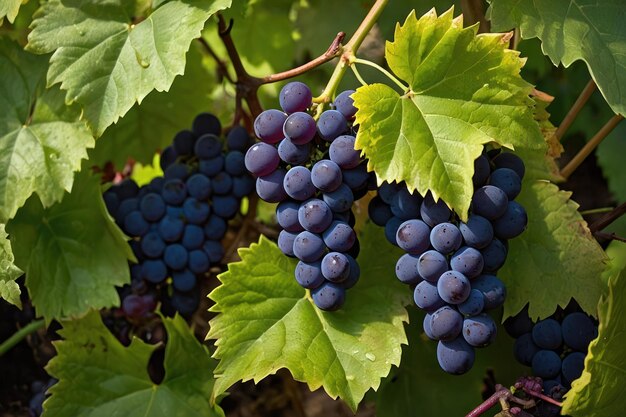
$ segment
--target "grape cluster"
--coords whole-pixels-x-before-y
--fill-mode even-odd
[[[549,396],[555,391],[562,393],[566,392],[571,386],[572,381],[580,377],[584,368],[584,361],[589,344],[598,334],[597,324],[590,316],[586,315],[576,303],[572,302],[566,309],[559,309],[550,317],[534,323],[529,317],[526,308],[517,315],[506,320],[504,324],[506,331],[516,339],[514,346],[514,355],[517,361],[524,365],[532,368],[532,374],[543,379],[543,390]]]
[[[496,337],[496,323],[485,311],[500,307],[504,302],[506,294],[505,286],[495,274],[504,263],[507,253],[507,240],[520,234],[526,228],[527,218],[524,208],[513,200],[521,191],[521,180],[524,174],[524,165],[521,159],[512,153],[501,153],[496,150],[480,156],[475,162],[474,192],[468,220],[462,223],[442,200],[436,201],[429,192],[425,197],[409,192],[404,183],[383,183],[369,206],[369,216],[375,224],[385,227],[386,238],[406,252],[396,263],[396,276],[400,281],[414,287],[414,300],[417,306],[427,313],[423,322],[424,333],[431,339],[438,341],[437,356],[441,368],[448,373],[461,374],[471,369],[475,357],[474,348],[488,346]]]
[[[262,112],[254,122],[255,134],[261,141],[250,147],[245,156],[245,166],[256,178],[256,191],[260,198],[268,202],[279,203],[276,210],[277,220],[282,229],[278,238],[278,246],[285,255],[299,259],[295,272],[296,281],[303,287],[311,290],[313,302],[321,309],[330,311],[339,309],[344,303],[346,290],[355,285],[359,278],[360,272],[356,259],[359,251],[359,243],[354,229],[353,202],[366,194],[372,182],[364,161],[355,149],[355,132],[352,126],[356,109],[350,96],[354,91],[344,91],[337,96],[332,109],[322,112],[317,122],[307,111],[312,107],[312,93],[308,86],[300,82],[290,82],[282,88],[279,97],[282,110],[272,109]]]
[[[131,289],[123,299],[122,308],[129,317],[140,317],[155,308],[157,298],[151,288],[167,289],[167,284],[171,280],[173,291],[166,294],[164,304],[185,315],[191,314],[199,305],[198,279],[207,273],[213,265],[219,264],[224,254],[221,241],[227,230],[228,221],[239,213],[241,199],[254,191],[254,180],[245,169],[244,156],[252,140],[243,127],[237,126],[230,130],[226,139],[228,151],[224,150],[219,119],[204,112],[194,119],[192,129],[178,132],[170,145],[162,151],[160,163],[164,174],[141,187],[128,178],[104,192],[104,199],[109,212],[124,232],[132,238],[130,245],[139,262],[131,266]]]

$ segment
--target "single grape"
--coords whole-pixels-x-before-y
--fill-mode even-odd
[[[141,240],[141,249],[144,255],[149,258],[156,258],[160,257],[165,249],[165,242],[161,238],[156,232],[148,232]]]
[[[301,166],[296,166],[286,172],[283,182],[283,187],[288,196],[296,200],[301,201],[307,200],[315,194],[315,187],[311,180],[311,173],[308,168]]]
[[[477,249],[481,249],[484,248],[490,244],[493,238],[493,228],[490,222],[486,218],[476,215],[470,215],[468,221],[460,224],[459,229],[467,246],[473,247]]]
[[[117,211],[119,207],[120,203],[119,197],[115,193],[111,191],[108,191],[103,194],[103,199],[105,203],[106,208],[110,215],[115,217]]]
[[[177,155],[181,155],[184,156],[193,154],[194,145],[197,139],[196,135],[192,132],[187,130],[183,130],[178,132],[174,137],[172,145]]]
[[[165,214],[166,210],[166,206],[165,202],[162,197],[158,194],[154,193],[147,193],[140,201],[139,206],[141,213],[146,220],[150,222],[155,222],[161,219]]]
[[[342,282],[349,276],[350,270],[350,263],[346,255],[338,252],[330,252],[325,255],[321,262],[322,275],[328,280],[334,282]]]
[[[187,224],[184,229],[182,240],[182,244],[187,250],[197,249],[201,247],[205,239],[203,230],[200,226],[193,224]]]
[[[187,188],[185,184],[182,180],[176,179],[165,181],[162,192],[162,197],[165,202],[169,205],[178,205],[182,204],[187,196]]]
[[[463,321],[463,329],[462,333],[465,340],[471,345],[477,347],[482,347],[487,346],[495,340],[497,329],[495,322],[489,315],[484,313],[476,316],[465,318]]]
[[[498,270],[504,263],[506,259],[507,253],[507,249],[505,245],[501,241],[496,238],[494,238],[490,244],[481,250],[482,255],[484,263],[484,272],[494,272]]]
[[[415,219],[419,217],[420,206],[423,200],[421,196],[417,193],[409,193],[406,188],[402,188],[393,196],[390,204],[392,213],[396,216],[405,220]]]
[[[171,298],[171,304],[175,311],[178,311],[181,315],[185,316],[189,316],[193,314],[197,309],[199,305],[200,301],[200,292],[184,292],[174,291]]]
[[[533,375],[546,379],[550,379],[556,377],[560,373],[562,364],[559,355],[553,351],[549,350],[540,350],[532,357],[532,367]]]
[[[478,290],[472,289],[467,299],[462,303],[457,306],[459,312],[467,316],[475,316],[479,314],[483,311],[484,307],[484,297],[482,293]]]
[[[195,143],[194,149],[194,153],[199,159],[204,160],[209,160],[218,156],[222,154],[222,143],[219,137],[214,134],[205,134],[198,138],[198,139]]]
[[[462,236],[460,230],[456,225],[449,223],[440,223],[435,225],[430,233],[430,243],[435,249],[443,254],[448,254],[456,250],[461,246],[462,240]]]
[[[227,133],[227,146],[229,150],[234,150],[242,152],[246,151],[250,145],[251,140],[249,135],[245,127],[241,126],[235,126]]]
[[[281,160],[290,165],[299,165],[305,163],[309,158],[311,150],[311,143],[306,143],[302,145],[297,145],[292,142],[289,138],[284,138],[280,143],[278,147],[278,154]]]
[[[520,179],[523,179],[525,172],[525,167],[522,159],[513,153],[503,152],[496,156],[493,160],[493,162],[496,168],[507,168],[511,169],[516,172]]]
[[[562,362],[562,374],[565,381],[567,385],[571,385],[572,382],[577,379],[581,376],[584,369],[585,354],[578,352],[572,352],[565,357]]]
[[[257,137],[262,141],[266,143],[273,144],[278,142],[284,138],[283,130],[283,126],[287,117],[287,115],[279,110],[273,109],[263,111],[255,120],[254,125],[254,130]]]
[[[565,344],[572,349],[584,352],[586,351],[590,342],[597,337],[597,329],[592,320],[586,314],[579,312],[575,312],[567,315],[563,320],[561,325],[563,338]]]
[[[298,220],[304,229],[314,233],[321,234],[329,227],[333,220],[333,216],[331,211],[327,204],[322,200],[314,198],[306,201],[300,205],[298,212]]]
[[[190,169],[188,165],[181,163],[174,163],[167,168],[164,172],[163,177],[167,180],[175,179],[184,180],[188,177],[190,173]]]
[[[321,191],[326,192],[331,192],[336,190],[342,183],[343,178],[341,169],[336,163],[330,160],[324,159],[314,164],[311,170],[311,180],[315,187]]]
[[[475,358],[474,348],[467,343],[461,336],[451,341],[439,341],[437,348],[437,357],[439,365],[445,372],[458,375],[463,374],[470,370],[472,368]]]
[[[227,222],[222,218],[212,213],[207,221],[204,226],[204,231],[206,238],[213,240],[219,240],[223,238],[226,233],[227,229]]]
[[[423,279],[418,272],[418,263],[420,258],[414,255],[408,254],[403,254],[398,260],[395,267],[396,277],[403,283],[411,285],[416,285]]]
[[[297,112],[303,112],[312,105],[312,93],[309,87],[305,84],[301,82],[296,81],[287,83],[281,90],[279,94],[279,102],[282,109],[289,114]]]
[[[347,123],[345,118],[338,110],[326,110],[321,114],[317,123],[317,131],[320,137],[327,142],[331,142],[348,130]]]
[[[175,150],[173,146],[170,145],[163,149],[160,155],[160,168],[164,171],[171,165],[177,161],[178,155]]]
[[[206,113],[201,113],[195,117],[192,123],[192,131],[198,136],[206,134],[213,134],[219,136],[221,133],[221,124],[218,118],[212,114]]]
[[[368,215],[371,221],[378,226],[384,227],[386,224],[393,216],[390,206],[383,201],[379,196],[375,196],[370,202],[368,206]]]
[[[437,290],[437,286],[427,281],[421,281],[416,287],[414,291],[414,302],[419,308],[428,312],[432,312],[445,305],[445,303],[439,295]]]
[[[519,203],[512,201],[508,203],[506,210],[502,216],[494,221],[493,224],[494,234],[501,239],[511,239],[521,234],[525,230],[528,220],[525,209]]]
[[[299,232],[304,230],[304,229],[298,220],[298,211],[300,207],[300,204],[294,201],[289,200],[279,203],[276,209],[276,218],[279,225],[285,230],[289,232]]]
[[[455,271],[448,271],[443,273],[437,282],[437,287],[440,297],[446,302],[450,304],[459,304],[465,301],[469,296],[471,289],[471,285],[468,279],[462,273]]]
[[[318,260],[323,256],[325,248],[324,242],[320,236],[308,231],[304,231],[299,233],[294,241],[293,250],[296,257],[302,261],[307,262],[314,262]]]
[[[213,158],[207,159],[201,159],[199,162],[199,171],[203,174],[209,177],[213,177],[219,173],[224,169],[225,160],[224,156],[221,154]]]
[[[199,201],[192,197],[188,197],[185,201],[183,205],[183,211],[184,215],[188,222],[195,224],[203,224],[208,218],[210,214],[210,208],[209,204],[205,202]]]
[[[343,169],[355,168],[361,162],[360,151],[355,150],[354,146],[355,144],[355,137],[350,135],[341,135],[334,140],[331,144],[329,150],[330,159]]]
[[[202,250],[193,250],[189,252],[188,266],[191,271],[196,274],[203,274],[209,271],[210,265],[210,261],[207,254]]]
[[[334,311],[339,309],[345,303],[345,294],[346,290],[339,284],[327,281],[326,281],[315,289],[311,291],[312,298],[316,306],[321,309],[327,311]]]
[[[423,323],[423,329],[426,336],[430,339],[434,341],[438,340],[433,336],[431,326],[432,313],[428,313],[424,316]]]
[[[352,192],[348,186],[342,183],[336,190],[323,194],[323,199],[333,212],[345,212],[351,209],[354,200],[354,196]]]
[[[521,180],[517,173],[511,169],[507,168],[499,168],[491,173],[488,184],[497,187],[505,192],[510,202],[517,197],[521,190]]]
[[[435,284],[442,274],[448,270],[448,262],[444,255],[435,250],[429,250],[420,255],[417,266],[417,271],[422,279]]]
[[[487,185],[476,190],[472,199],[472,212],[489,220],[494,220],[502,216],[507,210],[508,199],[506,193],[499,188],[492,185]]]
[[[472,288],[480,290],[483,294],[485,298],[485,310],[491,310],[500,307],[504,303],[506,296],[506,287],[496,276],[490,275],[481,275],[472,281]]]
[[[436,339],[449,341],[454,339],[461,334],[463,326],[463,318],[455,309],[448,306],[443,306],[432,313],[431,314],[431,318],[430,327],[432,336]]]
[[[351,119],[356,114],[357,110],[354,105],[354,101],[350,96],[356,91],[352,90],[346,90],[341,93],[335,98],[334,105],[337,110],[347,119]]]
[[[429,239],[430,233],[430,229],[423,221],[414,219],[412,220],[408,220],[401,224],[396,234],[396,239],[398,246],[407,252],[412,254],[419,255],[425,252],[428,248],[430,243]]]
[[[199,200],[204,200],[208,199],[211,194],[211,180],[206,176],[200,173],[198,173],[191,176],[187,179],[186,184],[187,190],[190,196],[195,198]]]
[[[161,194],[165,181],[165,177],[154,177],[150,182],[148,186],[148,188],[151,192],[155,192],[156,193]]]
[[[393,217],[385,224],[385,236],[390,243],[397,246],[398,244],[396,238],[397,232],[400,226],[403,222],[403,220],[397,217]]]
[[[353,246],[356,240],[356,234],[352,228],[347,223],[339,221],[333,221],[322,234],[325,245],[332,251],[343,252],[349,251]]]
[[[215,196],[213,199],[213,212],[218,216],[228,220],[234,217],[237,213],[240,207],[240,201],[235,197],[231,195],[224,196]]]
[[[188,257],[188,251],[182,245],[178,244],[171,244],[166,247],[163,255],[163,259],[166,265],[170,268],[174,270],[181,270],[187,265]]]
[[[210,263],[214,264],[219,263],[224,255],[224,249],[220,242],[211,240],[206,240],[202,248],[209,258]]]
[[[150,224],[145,220],[140,211],[134,210],[127,215],[124,220],[124,225],[123,229],[128,235],[137,237],[145,235],[150,229]]]
[[[391,205],[396,194],[407,187],[403,183],[401,184],[384,182],[381,185],[378,190],[378,195],[386,204]],[[419,212],[419,206],[421,203],[421,198],[420,203],[416,205]]]
[[[233,176],[243,175],[246,171],[245,161],[245,157],[243,153],[238,151],[229,151],[225,158],[225,169],[227,173]]]
[[[532,339],[532,335],[530,332],[522,335],[515,340],[514,349],[514,356],[518,362],[526,366],[531,366],[533,358],[538,351],[539,351],[539,347],[536,346]]]
[[[294,243],[297,233],[292,233],[285,230],[282,230],[279,234],[277,242],[279,248],[285,255],[290,257],[294,257]]]
[[[282,169],[278,169],[270,174],[269,175],[257,178],[256,183],[256,191],[258,196],[263,200],[270,203],[277,203],[282,201],[288,197],[283,186],[283,184],[286,172]]]
[[[528,308],[527,306],[516,315],[508,318],[504,322],[504,327],[507,332],[511,337],[515,338],[519,338],[523,334],[531,332],[534,324],[528,315]]]
[[[555,319],[549,318],[548,319],[542,320],[535,324],[532,331],[533,340],[536,345],[543,349],[555,350],[561,346],[563,341],[562,336],[561,325]]]
[[[317,288],[325,282],[321,269],[321,262],[319,261],[308,263],[301,261],[299,261],[296,267],[295,272],[295,277],[298,283],[303,287],[309,289],[313,289]]]
[[[481,252],[471,247],[462,247],[451,256],[450,265],[452,270],[460,272],[467,278],[471,279],[481,274],[484,264],[483,258]]]
[[[346,169],[342,170],[343,182],[347,185],[353,190],[359,190],[357,189],[367,188],[367,182],[369,178],[369,173],[365,163],[361,163],[356,167],[352,169]]]
[[[434,227],[441,223],[447,222],[451,215],[451,211],[442,199],[439,199],[436,203],[431,193],[428,193],[421,204],[420,209],[420,214],[423,221],[431,227]]]
[[[243,176],[233,177],[232,195],[240,199],[249,195],[253,193],[255,188],[255,179],[248,175],[241,175]]]
[[[175,271],[172,275],[172,280],[174,289],[181,291],[189,291],[193,289],[196,283],[196,277],[194,273],[187,269],[180,271]]]
[[[233,182],[232,178],[227,172],[221,172],[212,178],[212,183],[213,193],[219,195],[223,195],[230,194],[233,186]]]
[[[312,116],[307,113],[301,112],[296,112],[288,116],[284,124],[283,129],[284,136],[292,141],[293,144],[298,145],[303,145],[310,142],[315,137],[316,131],[316,123]]]
[[[159,259],[155,260],[145,260],[141,266],[141,277],[146,280],[152,283],[159,283],[165,280],[167,276],[167,268],[165,264],[162,260]]]
[[[125,218],[130,212],[134,211],[139,210],[139,198],[129,198],[121,202],[117,210],[115,219],[118,224],[123,224]]]
[[[475,188],[478,188],[484,185],[489,177],[491,171],[489,162],[488,158],[484,155],[480,155],[474,162],[474,168],[473,183]]]

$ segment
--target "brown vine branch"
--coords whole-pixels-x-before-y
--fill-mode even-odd
[[[231,83],[235,83],[229,72],[226,64],[216,53],[209,44],[204,38],[201,37],[197,39],[202,46],[205,50],[215,61],[218,68],[218,73],[227,80]]]
[[[609,240],[614,240],[626,243],[626,238],[619,236],[616,233],[612,232],[610,233],[606,232],[598,231],[594,233],[594,237]]]
[[[592,80],[590,80],[585,87],[565,117],[560,125],[557,129],[555,133],[556,138],[560,141],[566,132],[572,124],[596,88],[596,83]]]
[[[612,117],[591,139],[574,157],[561,171],[561,176],[566,179],[571,175],[586,158],[611,132],[624,118],[624,117],[618,114]]]
[[[483,33],[490,32],[490,22],[486,19],[485,12],[485,3],[481,0],[461,0],[461,7],[463,14],[464,18],[467,18],[466,25],[472,25],[478,22],[480,23],[479,29],[479,33]]]
[[[626,213],[626,203],[622,203],[622,204],[612,210],[600,218],[589,225],[590,231],[595,234],[605,228]]]

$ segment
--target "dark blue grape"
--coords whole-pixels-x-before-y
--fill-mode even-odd
[[[531,366],[534,355],[539,351],[539,347],[536,346],[532,339],[532,335],[530,332],[522,335],[515,340],[514,349],[513,353],[517,361],[526,366]]]
[[[507,253],[507,249],[505,245],[498,239],[494,238],[490,244],[486,247],[481,250],[481,252],[484,262],[484,272],[494,272],[498,270],[504,263],[506,259]]]
[[[571,385],[572,382],[577,379],[581,376],[584,369],[585,354],[578,352],[572,352],[566,356],[562,362],[562,374],[565,381],[567,385]]]
[[[221,240],[224,236],[227,230],[227,223],[222,217],[212,214],[207,221],[204,226],[204,231],[205,235],[208,239],[215,240]]]
[[[398,192],[403,189],[406,189],[405,185],[401,185],[396,183],[383,182],[378,190],[378,195],[386,204],[391,205],[393,202],[393,200]],[[421,203],[421,197],[417,196],[420,198],[420,201],[417,205],[417,212],[419,212],[419,206]]]
[[[327,311],[336,311],[345,303],[345,294],[346,290],[339,284],[327,281],[326,281],[315,289],[311,291],[312,298],[316,306],[321,309]]]
[[[328,205],[322,200],[313,198],[313,199],[308,200],[301,204],[298,211],[298,220],[300,224],[304,229],[314,233],[320,234],[324,232],[330,225],[332,223],[333,217],[332,213]]]
[[[202,250],[193,250],[189,252],[188,266],[191,271],[196,274],[203,274],[209,271],[210,266],[210,262],[207,254]]]
[[[304,230],[303,232],[299,233],[294,242],[294,255],[303,262],[314,262],[320,259],[324,253],[325,247],[323,240],[320,236]]]
[[[171,305],[174,310],[179,312],[182,316],[189,316],[193,314],[198,307],[200,302],[200,292],[182,292],[174,291],[171,298]]]
[[[451,256],[450,265],[453,270],[461,273],[467,278],[471,279],[480,275],[483,269],[484,263],[482,255],[478,250],[470,247],[462,247]]]
[[[511,169],[516,172],[520,179],[523,179],[525,172],[525,167],[522,159],[512,153],[504,152],[494,157],[493,162],[496,168],[507,168]]]
[[[436,250],[429,250],[420,255],[417,265],[417,271],[423,279],[435,284],[442,274],[448,270],[448,263],[446,257]]]
[[[463,329],[462,333],[464,338],[471,346],[478,347],[484,347],[489,345],[496,339],[497,327],[493,319],[487,314],[484,313],[476,316],[465,318],[463,322]]]
[[[350,264],[350,271],[348,276],[345,280],[341,282],[341,286],[346,290],[351,288],[356,285],[360,277],[360,268],[355,258],[349,254],[345,254]]]
[[[434,311],[441,307],[445,305],[445,303],[441,298],[438,293],[437,286],[427,281],[421,281],[416,287],[414,291],[414,301],[417,306],[423,310],[430,312]]]
[[[139,199],[135,198],[129,198],[121,202],[115,215],[115,219],[118,224],[123,224],[125,218],[130,212],[135,211],[139,209]]]
[[[166,247],[163,255],[163,259],[166,265],[170,268],[174,270],[181,270],[187,265],[188,257],[188,252],[185,247],[179,244],[171,244]]]
[[[494,220],[502,216],[505,212],[509,201],[505,192],[499,188],[491,185],[487,185],[476,190],[472,199],[472,212],[489,220]]]
[[[353,190],[359,190],[363,189],[367,190],[367,182],[369,178],[369,174],[367,170],[366,164],[362,163],[355,168],[342,170],[343,182],[347,185]]]
[[[506,287],[496,276],[490,275],[481,275],[472,281],[472,289],[477,289],[481,291],[485,298],[485,310],[495,309],[503,305],[506,295]]]
[[[469,296],[471,289],[472,289],[469,280],[462,273],[455,271],[448,271],[443,273],[437,282],[437,287],[440,297],[446,302],[450,304],[459,304],[465,301]]]
[[[379,196],[375,196],[370,202],[368,206],[368,215],[371,221],[378,226],[384,227],[386,224],[393,216],[390,206],[385,203]]]
[[[282,88],[279,94],[279,102],[281,107],[286,113],[303,112],[311,106],[312,102],[312,94],[310,89],[306,84],[296,81],[294,82],[290,82]]]
[[[396,241],[399,247],[411,254],[419,255],[425,252],[428,248],[430,243],[429,239],[430,233],[430,228],[423,221],[414,219],[412,220],[408,220],[401,224],[396,233]]]
[[[396,216],[405,220],[415,219],[419,217],[420,206],[422,202],[422,197],[417,192],[411,193],[405,188],[401,188],[393,197],[390,204],[392,213]]]
[[[528,315],[528,307],[526,307],[516,315],[508,318],[503,322],[505,329],[510,336],[514,338],[519,338],[523,334],[531,332],[534,324]]]
[[[163,253],[165,248],[165,242],[161,238],[156,232],[148,232],[141,240],[141,249],[144,255],[149,258],[156,258],[160,257]]]
[[[233,186],[233,182],[232,178],[227,172],[221,172],[212,178],[212,183],[213,193],[219,195],[223,195],[230,194],[232,190]]]
[[[296,236],[297,238],[297,233],[289,232],[283,229],[279,234],[277,242],[279,248],[285,256],[294,257],[294,243]]]
[[[533,340],[537,346],[543,349],[555,350],[561,346],[563,341],[562,336],[561,326],[557,320],[550,318],[535,323],[532,332]]]
[[[312,197],[315,193],[315,187],[311,180],[311,173],[309,169],[301,166],[296,166],[286,172],[283,182],[283,187],[288,196],[299,201],[303,201]]]
[[[355,150],[355,137],[350,135],[341,135],[334,140],[331,144],[329,150],[330,159],[343,169],[348,169],[355,168],[361,162],[360,151]]]
[[[204,233],[203,229],[199,226],[194,224],[189,224],[185,226],[181,244],[188,250],[197,249],[201,247],[204,241]]]
[[[193,153],[194,145],[197,138],[192,131],[184,130],[176,134],[173,140],[173,147],[177,155],[184,156],[190,155]]]
[[[321,262],[319,261],[308,263],[301,261],[299,261],[296,267],[295,272],[295,277],[298,283],[303,287],[309,289],[314,289],[319,287],[325,280],[322,274],[321,269]]]
[[[246,151],[250,145],[251,139],[246,129],[242,126],[235,126],[227,133],[227,145],[228,149],[232,151],[234,150],[242,152]]]
[[[284,138],[283,130],[283,126],[286,119],[287,115],[279,110],[276,109],[264,110],[255,120],[254,125],[254,130],[257,137],[262,141],[266,143],[273,144],[278,142]]]
[[[139,192],[140,188],[135,181],[129,178],[126,178],[119,183],[110,188],[110,191],[116,193],[120,201],[121,202],[131,198],[136,197]]]
[[[238,151],[229,151],[225,158],[225,168],[226,172],[232,176],[236,176],[243,175],[246,171],[246,167],[244,161],[245,157],[243,153]]]
[[[289,232],[299,232],[304,230],[304,229],[298,220],[298,213],[300,206],[300,204],[294,201],[288,200],[289,201],[284,201],[279,204],[276,209],[276,218],[279,225],[285,230]]]
[[[297,112],[289,115],[285,121],[283,128],[283,132],[285,137],[290,139],[293,144],[298,145],[303,145],[310,142],[315,137],[316,131],[316,123],[312,116],[307,113],[301,112]]]
[[[323,199],[333,212],[344,212],[350,210],[354,201],[354,196],[352,192],[348,186],[342,183],[336,190],[323,194]]]
[[[203,245],[203,249],[209,258],[209,261],[213,264],[219,263],[224,255],[224,249],[220,242],[211,240],[207,240]]]
[[[202,113],[197,115],[192,123],[192,131],[198,136],[206,134],[213,134],[219,136],[221,133],[221,124],[218,118],[212,114],[206,113]]]
[[[241,175],[243,176],[234,177],[233,180],[232,194],[238,198],[242,198],[247,196],[254,192],[255,186],[255,182],[254,178],[248,175]]]
[[[456,250],[461,246],[462,240],[462,236],[458,227],[450,223],[441,223],[435,225],[431,231],[429,237],[431,245],[438,251],[445,255]]]
[[[103,195],[104,202],[108,212],[111,216],[115,217],[117,211],[119,207],[120,203],[119,197],[115,193],[111,191],[106,191]]]
[[[345,117],[338,111],[334,110],[326,110],[321,114],[317,124],[317,131],[320,137],[327,142],[331,142],[339,136],[346,132],[348,128]]]
[[[352,90],[346,90],[341,93],[335,98],[334,105],[337,110],[347,119],[351,119],[356,114],[357,110],[354,105],[354,101],[350,96],[356,91]]]
[[[184,181],[188,177],[190,173],[190,169],[188,165],[181,163],[174,163],[167,168],[164,172],[163,177],[167,180],[178,179]]]
[[[511,239],[521,234],[525,230],[528,220],[525,209],[518,203],[514,201],[508,202],[508,204],[504,214],[493,222],[494,235],[501,239]]]
[[[459,229],[467,246],[470,246],[479,249],[484,248],[490,244],[493,238],[493,228],[490,222],[486,218],[476,215],[470,215],[468,221],[460,224]]]
[[[174,242],[179,240],[183,234],[184,228],[184,222],[180,218],[174,217],[167,215],[160,222],[158,228],[158,232],[162,239],[166,242]]]
[[[482,312],[484,308],[484,297],[482,293],[478,290],[472,289],[467,299],[462,303],[457,306],[459,312],[467,316],[475,316]]]
[[[532,367],[533,375],[546,379],[555,378],[561,371],[561,360],[558,354],[550,350],[540,350],[532,357]]]
[[[196,283],[196,277],[194,273],[187,269],[180,271],[175,271],[172,275],[172,281],[174,289],[181,291],[189,291],[193,289]]]
[[[563,338],[565,344],[572,349],[584,352],[586,351],[590,342],[597,337],[597,329],[593,322],[585,313],[575,312],[567,315],[563,320],[561,325]]]
[[[175,150],[173,146],[168,146],[161,151],[160,160],[160,168],[164,171],[171,165],[175,163],[178,157],[178,155]]]
[[[458,375],[463,374],[470,370],[472,368],[475,358],[474,348],[467,343],[461,336],[456,339],[451,341],[439,341],[437,348],[437,357],[439,365],[445,372]]]
[[[330,192],[334,191],[342,184],[343,176],[340,168],[334,161],[324,159],[326,160],[321,160],[314,164],[311,170],[311,181],[316,188],[324,192]]]
[[[139,206],[141,213],[146,220],[150,222],[155,222],[161,219],[165,214],[166,210],[166,206],[165,202],[162,197],[158,194],[154,193],[148,193],[140,200]]]
[[[447,222],[451,215],[451,211],[442,199],[439,199],[436,203],[431,193],[428,193],[421,204],[420,209],[420,214],[424,222],[430,226],[433,227],[441,223]]]
[[[150,227],[149,223],[147,222],[139,211],[136,210],[131,212],[125,217],[124,222],[124,230],[128,235],[137,237],[145,235],[149,231]]]
[[[280,159],[286,163],[290,165],[299,165],[305,163],[309,158],[310,153],[311,149],[311,143],[306,143],[302,145],[297,145],[292,142],[289,138],[284,138],[280,143],[278,147],[278,154]]]
[[[221,154],[217,156],[209,159],[201,159],[199,162],[199,171],[203,174],[209,177],[213,177],[223,170],[225,161],[225,157]]]
[[[488,158],[484,155],[480,155],[474,162],[474,169],[473,182],[475,189],[485,185],[490,174],[490,166]]]
[[[169,205],[178,205],[182,204],[187,196],[187,188],[185,184],[182,180],[176,179],[165,181],[162,192],[162,197],[165,202]]]
[[[213,199],[213,211],[216,215],[225,219],[230,219],[234,217],[238,212],[240,207],[240,203],[238,199],[230,195],[225,196],[215,196]]]
[[[422,279],[418,271],[418,262],[419,258],[417,256],[409,254],[405,254],[400,257],[396,263],[395,272],[398,279],[405,284],[414,285],[418,284]]]
[[[351,249],[356,240],[356,234],[352,228],[347,223],[339,221],[333,221],[323,233],[323,239],[325,244],[330,250],[340,252],[345,252]]]
[[[517,173],[511,169],[507,168],[499,168],[492,172],[489,180],[489,184],[499,188],[505,192],[510,202],[517,197],[521,190],[521,180]]]
[[[162,260],[158,259],[159,260],[146,260],[141,266],[141,277],[146,280],[152,283],[159,283],[163,281],[167,278],[167,268]]]
[[[460,335],[463,327],[463,317],[455,309],[448,306],[442,306],[442,307],[431,313],[430,329],[433,337],[438,340],[450,341],[456,338]]]
[[[334,282],[342,282],[349,276],[350,270],[350,263],[346,255],[338,252],[330,252],[325,255],[321,262],[322,275],[328,280]]]
[[[403,222],[403,220],[397,217],[393,217],[385,224],[385,236],[390,243],[397,246],[396,234],[400,226]]]
[[[270,174],[276,170],[280,162],[279,154],[275,147],[266,143],[260,142],[262,143],[257,143],[251,146],[246,153],[245,158],[245,166],[248,171],[257,176],[264,176]]]
[[[202,174],[198,173],[191,176],[187,179],[186,184],[187,190],[190,196],[195,198],[199,200],[204,200],[208,199],[211,194],[211,180],[206,176]]]
[[[283,184],[286,172],[282,169],[278,169],[267,176],[257,178],[256,183],[256,191],[258,196],[263,200],[270,203],[277,203],[282,201],[287,198],[287,196]]]
[[[208,203],[199,201],[192,197],[185,199],[183,207],[183,211],[184,215],[188,222],[195,224],[203,224],[208,218],[210,214],[210,207]],[[215,199],[214,202],[215,205]]]
[[[222,154],[222,143],[219,137],[213,134],[205,134],[198,138],[197,142],[195,143],[194,152],[197,157],[202,160],[210,160],[219,156]]]

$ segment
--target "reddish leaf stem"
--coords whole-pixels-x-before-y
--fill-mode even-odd
[[[478,406],[467,414],[465,417],[474,417],[481,416],[502,399],[508,398],[512,394],[509,390],[505,388],[501,388],[484,401]]]
[[[528,394],[549,403],[559,407],[562,407],[562,403],[542,393],[533,391],[528,389],[524,387],[523,390]]]
[[[589,228],[592,233],[598,232],[602,230],[620,217],[626,213],[626,203],[622,203],[622,204],[612,210],[597,220],[590,224]]]
[[[560,141],[565,133],[569,128],[577,116],[596,88],[596,83],[592,80],[590,80],[585,87],[568,113],[565,117],[555,133],[555,135],[559,141]]]

